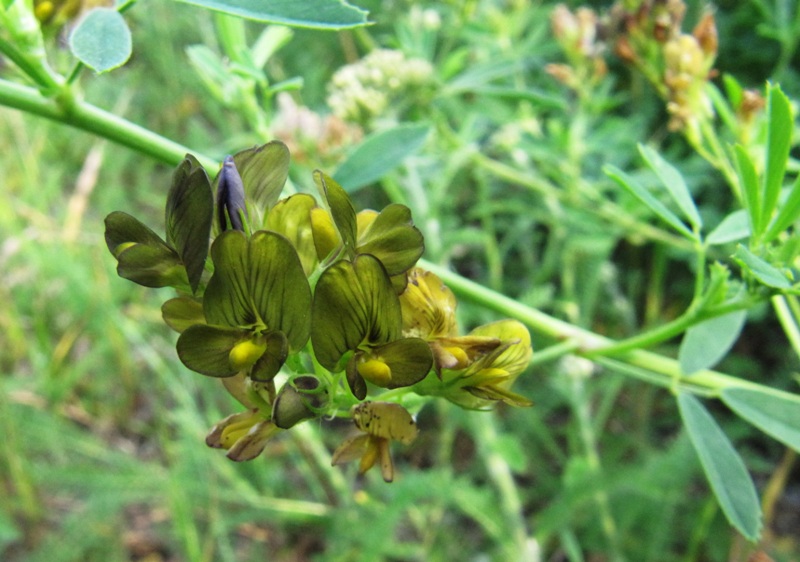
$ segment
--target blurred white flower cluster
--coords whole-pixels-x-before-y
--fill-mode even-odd
[[[377,116],[381,116],[396,103],[404,106],[402,97],[429,82],[433,73],[433,69],[430,63],[421,59],[409,59],[401,52],[396,50],[380,49],[372,52],[358,62],[343,67],[334,74],[329,85],[328,104],[334,114],[347,121],[364,123]]]

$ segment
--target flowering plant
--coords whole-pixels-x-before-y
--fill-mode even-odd
[[[177,354],[185,367],[218,380],[246,409],[225,418],[213,427],[205,440],[209,446],[227,449],[229,459],[240,461],[256,458],[272,436],[310,418],[351,416],[362,435],[347,440],[333,455],[334,464],[361,458],[360,469],[364,473],[380,459],[382,478],[391,482],[394,472],[388,446],[391,439],[410,444],[418,434],[413,416],[401,403],[408,394],[444,398],[467,409],[486,409],[500,401],[521,407],[531,403],[509,389],[515,378],[526,368],[532,353],[529,332],[520,322],[508,320],[487,324],[462,337],[457,333],[454,295],[434,274],[415,267],[424,250],[423,234],[414,226],[409,208],[394,203],[381,210],[356,212],[344,188],[321,171],[313,174],[322,202],[303,192],[278,200],[289,171],[289,152],[284,144],[274,141],[227,157],[213,182],[194,156],[187,155],[174,173],[166,204],[166,239],[124,211],[111,213],[106,219],[106,241],[122,277],[148,287],[173,287],[179,294],[162,305],[163,320],[178,333]]]

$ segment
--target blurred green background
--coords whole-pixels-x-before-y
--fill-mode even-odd
[[[264,456],[238,465],[203,445],[204,434],[234,406],[217,382],[187,371],[176,358],[173,334],[162,324],[159,305],[167,296],[118,279],[103,239],[103,217],[120,209],[159,226],[171,168],[97,137],[11,110],[0,111],[0,553],[7,561],[235,561],[514,560],[745,561],[752,549],[730,529],[711,495],[667,391],[580,363],[544,363],[521,376],[515,390],[535,401],[531,409],[466,412],[446,403],[428,406],[419,416],[420,440],[396,454],[400,477],[388,486],[374,473],[358,479],[354,467],[329,468],[329,453],[350,429],[345,423],[308,424],[269,444]],[[424,148],[381,181],[355,193],[362,206],[377,207],[392,199],[406,201],[429,242],[427,259],[455,266],[461,273],[532,306],[617,338],[676,315],[692,291],[691,266],[671,247],[638,238],[591,208],[576,192],[610,193],[601,165],[637,166],[635,142],[657,139],[689,180],[706,217],[722,217],[732,205],[713,170],[668,131],[657,95],[617,62],[611,62],[608,78],[579,112],[570,92],[545,72],[545,64],[564,61],[549,26],[554,2],[508,0],[422,2],[363,0],[376,25],[356,32],[299,31],[266,65],[273,83],[299,75],[305,81],[293,100],[323,115],[333,72],[379,46],[431,62],[433,78],[361,126],[365,135],[389,121],[424,122],[432,127]],[[108,75],[84,75],[84,98],[215,159],[262,140],[242,113],[215,100],[186,56],[187,46],[201,44],[218,53],[214,15],[186,5],[151,0],[125,13],[133,32],[134,55],[128,64]],[[755,0],[717,4],[720,50],[717,67],[752,88],[776,78],[790,97],[798,97],[797,2]],[[776,561],[800,559],[800,474],[792,454],[720,408],[714,411],[745,460],[765,501],[772,501],[763,547]],[[720,370],[791,390],[797,362],[769,310],[754,311],[742,339]],[[347,146],[295,157],[293,185],[309,189],[313,167],[335,167]],[[528,170],[528,186],[493,171],[476,153]],[[61,32],[47,43],[55,67],[70,68]],[[496,319],[490,311],[462,302],[462,325]],[[277,119],[276,99],[263,99],[263,114]],[[689,2],[687,20],[696,21],[702,5]],[[257,38],[263,26],[247,24],[248,42]],[[534,350],[547,343],[534,333]],[[591,2],[600,11],[611,3]]]

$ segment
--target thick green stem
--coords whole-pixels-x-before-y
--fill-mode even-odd
[[[610,339],[543,313],[462,277],[444,267],[421,260],[418,265],[423,268],[432,271],[456,294],[506,316],[519,320],[538,334],[560,341],[573,341],[578,343],[574,354],[581,356],[603,357],[599,350],[611,347],[615,342]],[[653,381],[668,387],[677,381],[692,388],[696,388],[704,394],[717,395],[724,389],[734,387],[744,387],[772,394],[788,395],[772,388],[711,370],[702,370],[688,376],[683,373],[677,360],[639,349],[633,349],[613,356],[617,361],[649,371],[653,374]]]
[[[0,79],[0,104],[17,109],[80,129],[123,145],[171,165],[178,165],[190,150],[186,147],[88,103],[77,101],[65,107],[53,99],[43,97],[37,90]],[[199,161],[212,175],[218,170],[218,163],[212,159],[205,156],[195,154]]]

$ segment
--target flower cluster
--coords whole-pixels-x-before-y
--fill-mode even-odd
[[[261,453],[270,437],[307,419],[349,415],[362,433],[348,441],[334,453],[334,464],[360,457],[362,473],[380,460],[382,476],[389,482],[394,474],[388,447],[390,439],[409,444],[418,434],[411,414],[397,402],[366,400],[388,388],[396,401],[408,393],[443,397],[463,407],[484,409],[500,401],[519,406],[530,402],[508,389],[531,357],[530,335],[521,323],[506,320],[482,326],[465,336],[458,335],[455,318],[456,299],[435,275],[415,267],[424,250],[423,236],[414,225],[408,207],[394,203],[379,211],[356,212],[344,188],[320,171],[313,174],[321,199],[303,192],[278,200],[289,170],[289,152],[284,144],[275,141],[227,157],[213,182],[191,154],[176,169],[167,198],[164,238],[130,215],[116,211],[106,218],[106,241],[122,277],[148,287],[174,287],[179,294],[162,305],[163,320],[179,334],[176,345],[178,357],[187,368],[218,380],[246,409],[216,423],[205,440],[209,446],[227,449],[232,460],[250,460]]]
[[[384,114],[387,108],[399,105],[400,100],[408,97],[409,92],[420,88],[430,81],[434,69],[427,61],[420,59],[409,59],[400,51],[384,49],[379,49],[372,52],[358,62],[343,67],[334,74],[329,85],[328,105],[336,116],[351,122],[364,123],[377,116]]]
[[[713,74],[713,67],[717,53],[717,33],[713,14],[707,12],[699,21],[690,35],[681,31],[686,8],[683,0],[642,0],[634,6],[617,4],[612,10],[610,29],[615,52],[625,61],[639,68],[648,78],[667,102],[667,110],[670,115],[669,129],[676,131],[683,131],[690,135],[694,134],[699,122],[711,116],[711,103],[705,91],[706,83]]]

